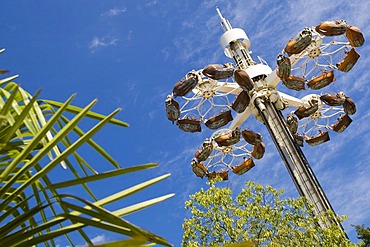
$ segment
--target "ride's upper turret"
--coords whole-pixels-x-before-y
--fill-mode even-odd
[[[221,36],[220,41],[221,45],[224,50],[225,55],[230,58],[233,58],[237,64],[238,68],[245,69],[255,63],[250,55],[249,49],[251,45],[248,37],[244,30],[240,28],[232,28],[228,20],[223,17],[219,9],[216,6],[216,9],[221,19],[221,25],[225,33]]]

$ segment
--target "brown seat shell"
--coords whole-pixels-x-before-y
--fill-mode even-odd
[[[354,26],[348,26],[346,32],[346,36],[349,41],[351,46],[354,47],[359,47],[363,45],[365,40],[363,35],[361,31],[358,27]]]
[[[340,133],[341,133],[349,126],[352,121],[352,119],[347,115],[349,114],[345,114],[345,115],[339,117],[337,123],[332,125],[331,127],[333,131]]]
[[[347,25],[345,21],[343,20],[338,20],[334,21],[325,21],[321,23],[315,27],[315,30],[319,33],[326,36],[336,36],[341,35],[345,33],[347,29]]]
[[[316,146],[321,144],[330,140],[329,134],[328,131],[324,131],[326,132],[322,132],[315,136],[309,137],[305,136],[305,139],[307,143],[311,146]]]
[[[290,76],[282,80],[283,85],[290,89],[297,90],[295,91],[305,90],[305,79],[301,77],[290,75]]]
[[[241,69],[238,69],[234,71],[234,79],[237,83],[243,90],[248,91],[252,90],[254,88],[253,83],[253,82],[249,76],[245,71]]]
[[[347,72],[351,70],[356,63],[360,56],[353,47],[350,51],[346,52],[346,55],[342,61],[337,64],[338,71],[339,70],[345,72]]]
[[[334,72],[334,71],[330,70],[332,71],[322,71],[321,75],[317,77],[312,78],[307,84],[309,88],[314,89],[312,90],[317,90],[327,86],[334,81],[335,81]]]
[[[178,127],[182,130],[186,132],[201,132],[201,121],[196,119],[188,118],[182,118],[184,119],[179,119],[177,122]]]
[[[204,68],[202,72],[204,75],[212,79],[217,80],[226,79],[232,76],[233,74],[234,68],[231,66],[226,65],[228,64],[221,65],[223,64],[211,64]]]
[[[232,104],[231,108],[236,112],[239,113],[241,113],[245,111],[250,102],[250,97],[248,93],[248,92],[243,90],[236,98]]]
[[[208,119],[205,123],[206,126],[210,129],[217,129],[221,127],[226,125],[228,123],[233,120],[232,113],[231,115],[231,110],[228,110]]]
[[[244,174],[245,173],[254,167],[255,165],[251,156],[250,158],[243,161],[240,165],[234,166],[233,165],[232,170],[235,174],[240,175]]]

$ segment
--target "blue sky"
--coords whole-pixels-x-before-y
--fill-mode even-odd
[[[166,238],[176,246],[180,245],[182,234],[181,226],[184,217],[190,216],[184,209],[184,202],[201,187],[205,185],[205,181],[194,176],[190,168],[190,161],[198,147],[213,132],[191,133],[182,132],[165,118],[164,100],[172,90],[173,85],[192,69],[200,69],[211,63],[233,62],[225,57],[219,43],[219,38],[223,32],[214,6],[219,6],[224,16],[229,19],[233,27],[244,28],[250,39],[253,59],[260,55],[274,70],[276,56],[284,47],[287,41],[304,27],[317,25],[322,21],[344,19],[350,24],[360,27],[366,39],[370,31],[370,4],[365,1],[326,0],[270,1],[262,0],[241,1],[163,1],[159,0],[125,1],[38,1],[22,0],[3,3],[0,18],[0,46],[7,50],[1,57],[0,67],[9,69],[11,74],[20,74],[19,83],[31,93],[42,87],[41,98],[65,101],[72,93],[77,93],[74,105],[83,106],[95,98],[100,99],[94,110],[106,114],[117,108],[124,108],[117,118],[129,123],[130,127],[126,129],[110,126],[104,129],[95,139],[104,147],[124,166],[138,165],[149,162],[156,162],[160,164],[159,168],[127,178],[114,184],[105,184],[100,193],[113,192],[165,173],[172,173],[171,177],[124,203],[132,203],[175,192],[176,196],[163,203],[129,216],[128,220]],[[343,225],[351,239],[357,240],[351,224],[364,224],[370,226],[370,175],[369,106],[370,90],[367,83],[369,77],[370,49],[366,40],[365,45],[357,49],[361,56],[355,67],[348,73],[336,73],[337,80],[326,89],[331,92],[343,91],[354,99],[357,105],[357,112],[350,127],[342,134],[331,134],[331,141],[320,146],[302,148],[325,192],[337,214],[350,217]],[[262,160],[256,161],[256,167],[242,177],[231,176],[229,181],[223,184],[237,191],[245,181],[252,180],[265,185],[270,184],[279,189],[285,188],[286,196],[297,196],[296,190],[264,126],[249,118],[245,125],[263,134],[267,154]],[[112,240],[118,237],[92,230],[92,237],[101,241]],[[298,94],[280,86],[281,91],[300,97],[310,91]]]

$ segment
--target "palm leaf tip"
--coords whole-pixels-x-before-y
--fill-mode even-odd
[[[91,119],[101,120],[105,118],[107,116],[91,111],[89,111],[86,115],[86,117],[93,118]],[[114,118],[109,120],[109,122],[116,125],[124,127],[129,127],[129,124],[120,120]],[[71,106],[71,105],[67,107],[66,111],[71,112],[69,113],[77,114],[82,111],[82,108],[75,106]],[[59,108],[62,106],[62,103],[50,100],[41,100],[44,102],[54,107]],[[118,111],[122,110],[120,109],[122,108],[118,108]]]
[[[51,186],[56,189],[65,187],[74,186],[80,184],[84,184],[90,182],[99,181],[97,180],[105,179],[125,174],[139,171],[156,167],[159,165],[154,163],[153,163],[150,163],[142,165],[125,168],[122,168],[110,171],[105,172],[98,174],[75,179],[57,183],[55,183]]]
[[[145,201],[117,210],[113,212],[116,215],[120,217],[125,216],[151,206],[158,203],[168,199],[176,195],[173,193],[172,193],[170,194]]]
[[[0,86],[4,85],[9,82],[10,82],[19,77],[19,75],[13,75],[15,76],[8,77],[0,80]]]

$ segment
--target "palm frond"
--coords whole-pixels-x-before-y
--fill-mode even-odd
[[[107,116],[91,111],[97,100],[95,100],[83,108],[71,105],[74,94],[63,103],[50,100],[38,100],[40,90],[32,96],[13,81],[18,76],[11,76],[0,81],[0,246],[30,246],[40,244],[47,246],[56,246],[54,239],[65,235],[67,241],[73,246],[73,240],[69,233],[74,232],[79,233],[81,239],[85,240],[88,244],[92,244],[85,228],[94,227],[121,234],[126,238],[120,242],[149,246],[151,242],[166,246],[171,246],[165,239],[140,228],[124,220],[122,216],[132,213],[170,198],[173,194],[165,195],[113,211],[105,209],[106,205],[122,200],[151,186],[167,178],[169,174],[163,175],[141,183],[113,194],[100,198],[96,196],[89,184],[144,170],[155,168],[159,165],[152,163],[129,167],[123,167],[103,148],[92,139],[106,124],[113,124],[128,128],[128,124],[115,118],[119,108]],[[106,161],[110,166],[107,170],[99,171],[91,165],[80,151],[80,146],[87,146]],[[76,195],[64,193],[71,188],[85,191],[91,198],[86,199]],[[86,131],[79,126],[85,121],[96,121],[95,125]],[[60,164],[66,169],[57,172],[64,174],[56,180],[54,171],[59,169]],[[105,246],[114,246],[113,242]]]

